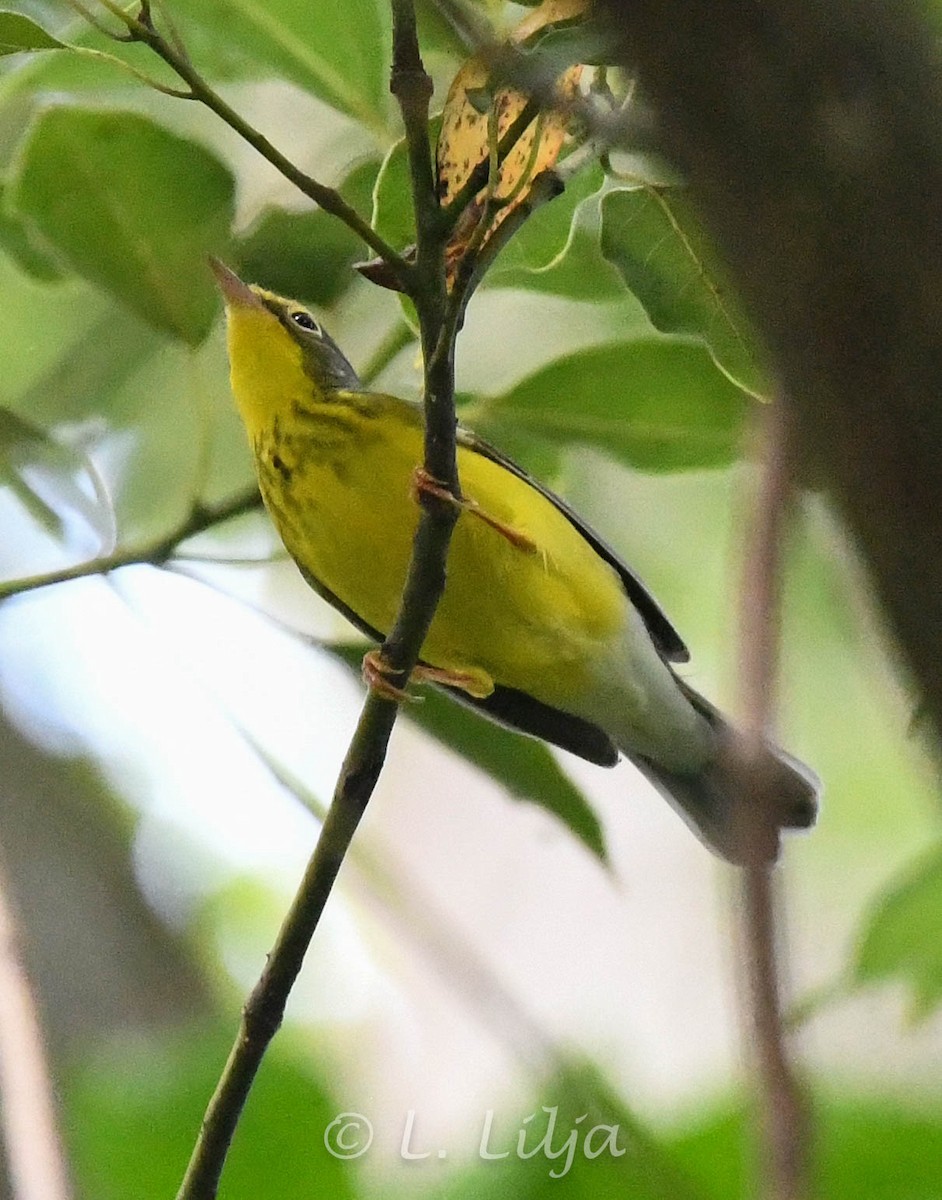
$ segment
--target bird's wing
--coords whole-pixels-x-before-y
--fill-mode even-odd
[[[498,464],[528,484],[548,500],[572,524],[599,555],[615,569],[629,598],[638,611],[658,651],[666,661],[674,663],[689,662],[689,650],[656,600],[641,580],[616,553],[566,502],[493,446],[464,428],[459,428],[458,435],[460,444]]]

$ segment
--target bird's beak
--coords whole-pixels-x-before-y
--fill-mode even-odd
[[[218,259],[212,256],[207,256],[208,263],[215,276],[227,306],[260,308],[264,307],[260,300],[249,286],[245,283],[230,269]]]

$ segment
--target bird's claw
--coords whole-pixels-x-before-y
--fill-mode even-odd
[[[385,699],[394,701],[397,703],[416,702],[417,698],[412,696],[403,688],[397,686],[391,682],[390,676],[399,673],[393,670],[380,649],[373,649],[366,653],[362,661],[362,678],[371,691],[375,692]]]

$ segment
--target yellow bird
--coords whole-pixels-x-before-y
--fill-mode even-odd
[[[744,860],[744,830],[728,769],[730,730],[716,710],[676,675],[672,665],[689,659],[684,644],[643,583],[565,503],[502,454],[466,430],[458,429],[458,463],[463,501],[449,552],[446,587],[422,651],[418,673],[499,722],[558,745],[594,763],[612,766],[622,752],[659,788],[707,845],[731,861]],[[287,549],[312,587],[370,637],[380,642],[396,616],[419,512],[415,490],[435,486],[417,469],[423,458],[423,414],[418,404],[365,389],[350,363],[306,307],[241,280],[221,263],[212,263],[226,301],[232,389],[252,446],[262,497]],[[805,828],[814,823],[818,786],[811,771],[772,748],[763,765],[781,827]],[[382,688],[382,665],[368,655],[367,676]]]

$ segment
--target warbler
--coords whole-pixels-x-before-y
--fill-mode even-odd
[[[622,753],[669,799],[707,846],[735,863],[752,853],[743,837],[742,788],[732,776],[732,732],[720,713],[674,671],[690,657],[681,638],[642,581],[565,502],[490,445],[459,426],[457,446],[461,508],[448,555],[446,585],[415,672],[498,722],[566,749],[594,763],[611,767]],[[419,514],[418,491],[446,492],[423,473],[423,413],[419,404],[366,389],[348,360],[307,307],[241,280],[220,262],[211,261],[226,304],[232,390],[254,453],[261,495],[284,544],[310,585],[366,635],[381,642],[397,612]],[[816,820],[818,783],[811,771],[771,746],[760,763],[767,795],[774,798],[775,826],[767,857],[778,852],[778,827],[805,828]],[[365,673],[374,686],[385,687],[382,661],[375,652],[365,658]]]

